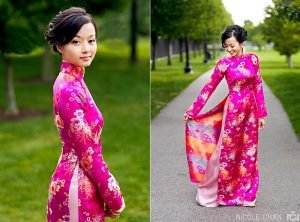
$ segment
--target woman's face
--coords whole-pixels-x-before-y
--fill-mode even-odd
[[[88,23],[83,25],[74,38],[68,43],[62,46],[57,46],[58,51],[62,54],[62,58],[67,61],[75,65],[82,67],[86,67],[90,66],[90,65],[93,60],[97,50],[96,38],[96,34],[94,26],[92,23]]]
[[[225,50],[232,56],[239,56],[241,55],[243,51],[242,44],[238,42],[234,36],[231,37],[225,40],[224,45]]]

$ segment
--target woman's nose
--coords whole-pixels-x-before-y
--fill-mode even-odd
[[[90,50],[90,46],[89,46],[88,42],[84,42],[82,45],[82,52],[88,52]]]

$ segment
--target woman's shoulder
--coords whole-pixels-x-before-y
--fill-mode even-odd
[[[85,97],[85,92],[81,85],[80,84],[76,84],[76,82],[65,82],[63,83],[62,83],[56,87],[56,91],[59,92],[60,97],[71,97],[69,96],[76,97],[81,97],[81,98]]]
[[[259,58],[258,55],[252,52],[247,52],[246,54],[248,58],[251,62],[252,64],[256,66],[259,62]]]
[[[219,64],[223,64],[223,65],[231,63],[230,59],[231,58],[226,55],[222,56],[219,60],[217,60],[216,66],[221,65]]]
[[[247,52],[246,55],[252,60],[257,60],[258,62],[259,56],[258,55],[252,52]]]
[[[215,66],[215,69],[217,69],[222,73],[226,72],[227,69],[231,63],[230,59],[226,56],[224,56],[218,60]]]

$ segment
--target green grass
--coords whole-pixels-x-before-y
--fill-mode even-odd
[[[289,69],[285,60],[285,56],[281,56],[278,52],[267,50],[269,51],[262,51],[256,52],[260,58],[261,67],[261,71],[263,78],[277,98],[280,100],[284,108],[288,115],[293,127],[295,132],[299,139],[300,135],[300,117],[299,113],[300,107],[300,96],[299,92],[300,86],[300,52],[292,56],[293,63],[294,67]]]
[[[139,54],[140,58],[138,64],[130,64],[128,60],[129,54],[129,48],[125,43],[116,40],[100,43],[98,53],[91,67],[86,69],[85,80],[94,98],[104,117],[105,125],[102,133],[103,147],[103,155],[111,171],[115,176],[120,184],[126,203],[126,209],[120,218],[115,220],[120,222],[149,221],[149,143],[149,126],[150,122],[149,105],[149,39],[141,39],[139,46]],[[41,54],[32,56],[14,59],[15,83],[17,101],[20,109],[35,109],[46,111],[47,115],[16,121],[10,121],[0,122],[0,182],[1,186],[0,193],[0,215],[1,221],[6,222],[16,221],[21,222],[36,222],[45,221],[49,182],[58,160],[61,149],[58,133],[54,125],[52,114],[52,90],[53,82],[49,83],[32,82],[27,80],[38,78],[41,68]],[[0,99],[4,97],[4,75],[0,75]],[[55,62],[55,73],[57,75],[60,61],[58,57]],[[4,98],[0,101],[0,108],[4,110],[5,102]],[[0,73],[3,73],[3,64],[0,63]]]
[[[151,72],[151,117],[154,118],[167,103],[175,97],[185,88],[192,82],[206,71],[212,68],[215,63],[214,61],[210,61],[207,65],[203,64],[203,56],[191,57],[191,65],[194,72],[193,74],[184,74],[185,62],[179,62],[179,57],[175,56],[172,61],[173,61],[171,66],[166,65],[166,59],[162,59],[157,62],[156,66],[156,70]]]

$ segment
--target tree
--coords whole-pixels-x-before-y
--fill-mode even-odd
[[[30,52],[35,48],[39,46],[45,45],[45,41],[43,39],[43,34],[50,19],[59,11],[71,6],[71,2],[68,0],[54,1],[46,1],[38,2],[34,0],[29,0],[25,1],[21,0],[9,0],[0,0],[0,20],[1,24],[0,29],[0,59],[3,61],[5,69],[7,82],[6,85],[7,104],[6,113],[8,115],[18,115],[19,111],[17,105],[13,82],[13,71],[12,54],[25,54]],[[115,1],[103,0],[96,1],[92,0],[88,1],[73,0],[72,5],[81,6],[87,8],[90,13],[100,14],[109,9],[118,9],[123,7],[127,4],[127,0],[113,0]],[[52,55],[49,56],[50,50],[45,50],[44,63],[44,71],[49,71],[50,67],[53,67],[51,61]],[[48,79],[49,74],[41,76]]]
[[[6,80],[6,97],[7,105],[5,113],[9,115],[15,116],[19,114],[19,110],[17,106],[16,98],[15,94],[13,76],[12,54],[17,53],[22,54],[30,52],[35,46],[35,42],[39,41],[36,35],[36,29],[30,21],[22,14],[20,10],[16,10],[9,0],[4,0],[0,2],[0,23],[2,24],[0,30],[1,41],[0,46],[1,59],[4,63]]]
[[[202,42],[202,46],[204,55],[204,63],[207,63],[211,56],[208,48],[208,44],[212,44],[215,49],[215,41],[220,42],[220,37],[222,32],[228,25],[232,24],[232,20],[230,14],[226,10],[221,0],[208,0],[203,3],[199,9],[194,13],[202,13],[198,20],[194,25],[195,32],[192,33],[191,38],[199,42]],[[215,57],[215,50],[214,49],[214,53],[213,57]]]
[[[131,53],[131,61],[136,63],[137,59],[137,47],[138,39],[139,35],[149,36],[150,20],[149,9],[150,11],[150,5],[148,0],[142,0],[136,1],[138,0],[132,0],[131,5],[131,18],[130,27],[131,33],[130,37]]]
[[[250,20],[245,20],[244,23],[244,27],[247,31],[247,41],[249,41],[253,43],[261,50],[264,45],[266,45],[266,41],[264,37],[262,28],[262,24],[255,26],[253,24]]]
[[[151,40],[152,46],[151,44],[152,50],[152,56],[154,55],[157,39],[160,37],[167,40],[168,46],[168,64],[171,65],[171,51],[172,53],[171,44],[171,39],[182,35],[180,34],[181,30],[179,26],[182,20],[184,20],[185,6],[186,5],[185,1],[179,0],[151,0],[151,37],[156,39]],[[155,66],[155,58],[152,57],[152,71]]]
[[[170,43],[170,40],[176,38],[180,39],[182,44],[184,42],[186,53],[186,59],[185,72],[191,72],[191,68],[189,60],[189,41],[190,39],[196,42],[202,42],[205,49],[205,54],[208,55],[208,43],[215,41],[216,36],[220,37],[220,33],[224,28],[224,27],[231,23],[232,21],[221,0],[209,0],[205,1],[199,0],[190,0],[186,1],[180,0],[152,0],[151,9],[151,32],[156,33],[150,36],[166,38]],[[152,68],[155,67],[155,58],[152,57]],[[152,49],[154,46],[153,44],[158,40],[152,40]],[[170,60],[170,52],[168,56]]]
[[[279,2],[278,2],[276,6],[277,6],[276,8],[278,12],[279,16],[285,17],[286,18],[291,21],[300,21],[300,0],[283,0]]]
[[[298,21],[290,20],[286,17],[280,15],[277,9],[281,3],[280,1],[276,0],[274,2],[275,7],[268,7],[266,11],[268,16],[264,21],[263,30],[266,39],[269,41],[274,43],[274,49],[281,54],[286,56],[286,60],[290,68],[292,68],[292,55],[298,52],[300,48],[300,27]]]
[[[131,3],[131,16],[130,23],[131,31],[130,40],[131,50],[131,54],[130,58],[131,62],[136,62],[137,60],[137,53],[136,49],[137,39],[137,29],[138,25],[137,16],[137,2],[136,0],[132,0]]]

